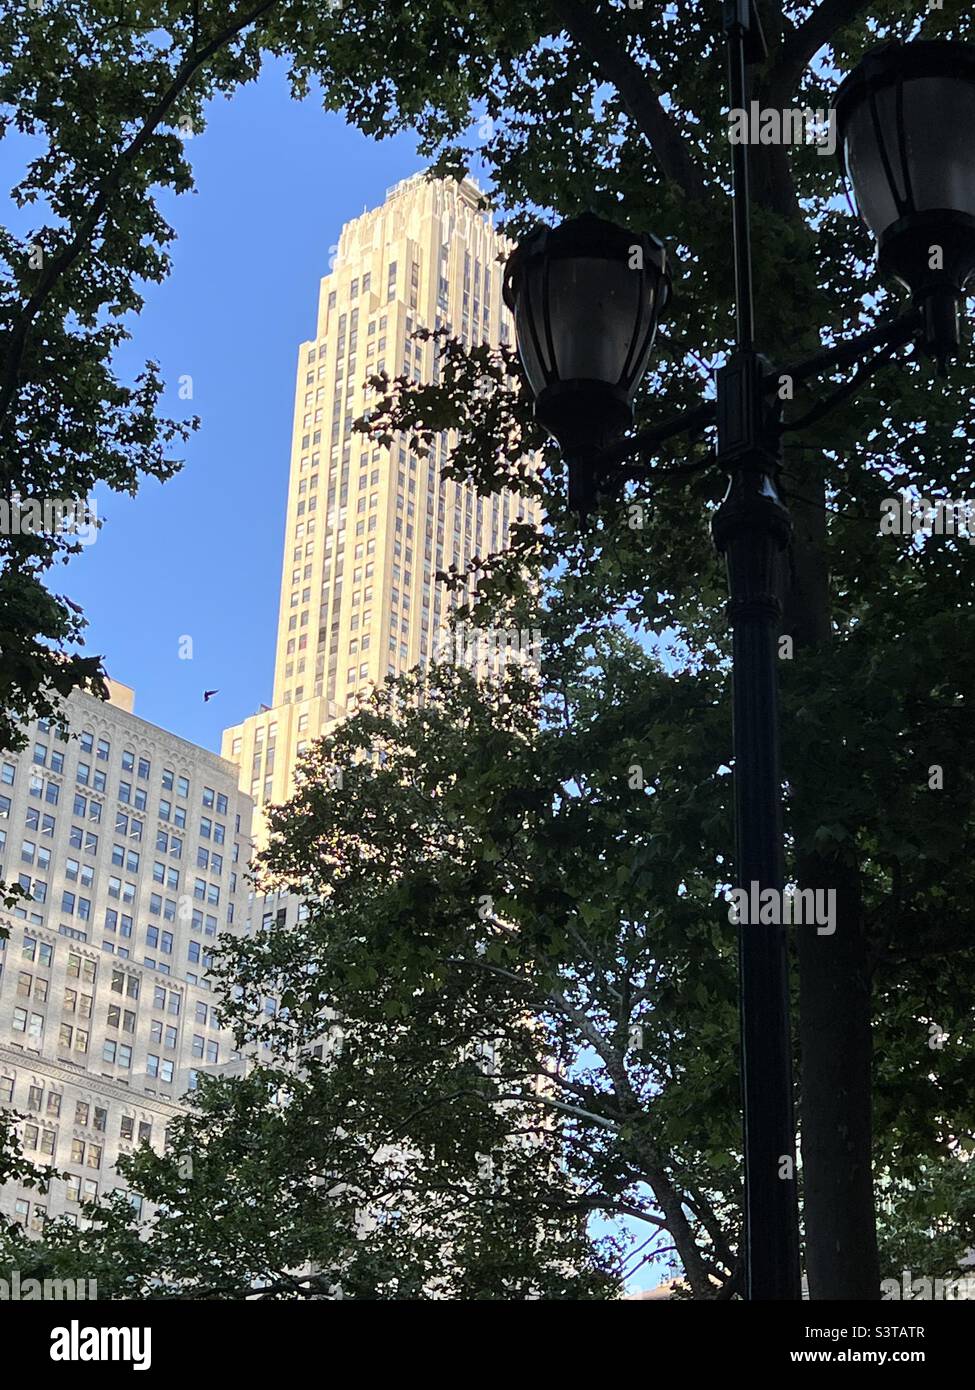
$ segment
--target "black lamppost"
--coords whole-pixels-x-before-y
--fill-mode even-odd
[[[649,361],[657,320],[670,291],[663,244],[588,215],[529,235],[509,258],[504,299],[514,313],[518,346],[540,420],[563,448],[569,471],[569,506],[584,516],[596,505],[599,489],[639,470],[620,466],[678,434],[717,424],[716,464],[730,475],[728,491],[712,522],[713,541],[726,558],[732,631],[737,886],[783,891],[776,645],[781,618],[780,569],[792,528],[778,489],[783,431],[776,388],[785,374],[795,382],[859,363],[855,374],[816,410],[822,414],[915,337],[941,368],[958,347],[958,315],[975,257],[975,48],[951,42],[890,43],[869,54],[840,87],[836,103],[841,166],[852,182],[864,221],[877,238],[879,265],[913,291],[914,309],[843,344],[781,369],[754,351],[748,145],[733,145],[736,345],[717,375],[717,399],[628,438],[635,395]],[[745,1172],[745,1296],[750,1299],[799,1299],[800,1283],[786,927],[742,923],[738,928]],[[749,65],[765,57],[764,41],[752,0],[726,0],[724,7],[732,107],[747,108]]]

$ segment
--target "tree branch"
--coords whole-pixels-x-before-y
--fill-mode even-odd
[[[548,993],[548,999],[560,1013],[569,1019],[579,1030],[603,1061],[604,1065],[620,1099],[633,1097],[626,1073],[624,1058],[614,1051],[594,1023],[583,1013],[572,1006],[560,991],[553,989]]]
[[[279,0],[261,0],[254,8],[197,52],[191,52],[177,70],[172,82],[102,182],[85,217],[81,221],[73,237],[61,251],[47,263],[35,289],[14,322],[5,353],[5,362],[0,391],[0,425],[5,419],[16,392],[29,330],[53,289],[87,247],[88,240],[106,211],[127,170],[133,165],[158,126],[208,59],[277,4]]]
[[[594,1113],[544,1095],[525,1095],[521,1093],[503,1093],[496,1098],[500,1101],[512,1101],[524,1104],[536,1104],[553,1108],[561,1112],[605,1128],[614,1133],[619,1129],[617,1123]]]
[[[691,155],[688,145],[661,99],[662,94],[654,76],[620,46],[605,26],[605,20],[597,16],[579,0],[549,0],[550,9],[568,35],[590,56],[604,79],[614,85],[627,110],[647,139],[661,172],[691,200],[702,200],[706,192],[706,183],[702,170]]]
[[[821,4],[786,39],[772,65],[768,78],[768,88],[771,93],[788,95],[807,65],[820,49],[826,45],[837,31],[853,21],[860,12],[868,8],[868,0],[822,0]]]

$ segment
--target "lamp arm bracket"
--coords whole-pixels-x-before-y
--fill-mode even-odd
[[[716,401],[708,400],[695,407],[686,410],[657,425],[625,438],[600,452],[595,462],[600,466],[610,466],[621,463],[635,455],[642,455],[649,452],[656,446],[683,433],[695,433],[713,424],[716,417]]]
[[[922,324],[921,310],[913,309],[908,312],[823,351],[780,369],[774,368],[764,373],[761,386],[766,395],[777,392],[783,377],[789,376],[795,384],[837,368],[850,366],[878,348],[895,349],[910,341]],[[612,468],[636,456],[647,455],[659,445],[683,433],[694,434],[716,423],[717,403],[713,398],[686,410],[656,425],[624,438],[603,450],[591,461],[593,466]],[[628,476],[642,476],[635,470],[626,469]],[[649,476],[656,470],[648,468],[645,473]]]
[[[904,344],[895,342],[882,348],[871,357],[860,363],[855,372],[836,389],[818,402],[803,416],[780,424],[780,433],[801,430],[825,417],[846,400],[856,395],[868,378],[891,361]]]
[[[764,375],[764,390],[768,393],[778,390],[782,378],[788,377],[796,384],[837,368],[850,366],[877,348],[897,348],[907,343],[921,327],[923,316],[919,309],[912,309],[903,315],[867,330],[853,338],[783,368],[776,368]]]

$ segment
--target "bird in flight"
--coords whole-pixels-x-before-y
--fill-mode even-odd
[[[208,703],[212,696],[213,696],[220,692],[217,690],[205,690],[203,694],[204,703]]]

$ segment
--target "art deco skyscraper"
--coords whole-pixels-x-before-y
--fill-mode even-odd
[[[331,271],[321,280],[315,337],[299,348],[273,704],[224,732],[222,754],[240,767],[240,785],[260,807],[286,800],[293,788],[293,769],[299,753],[353,705],[358,694],[388,676],[429,660],[447,616],[449,598],[435,580],[435,572],[502,548],[522,506],[512,494],[479,499],[471,489],[440,477],[452,440],[441,434],[427,459],[416,457],[403,442],[377,447],[351,427],[369,404],[364,379],[376,371],[424,382],[437,380],[436,345],[413,339],[414,329],[446,327],[467,344],[513,343],[513,325],[501,297],[503,241],[479,206],[477,185],[415,176],[389,189],[384,203],[343,226]]]

